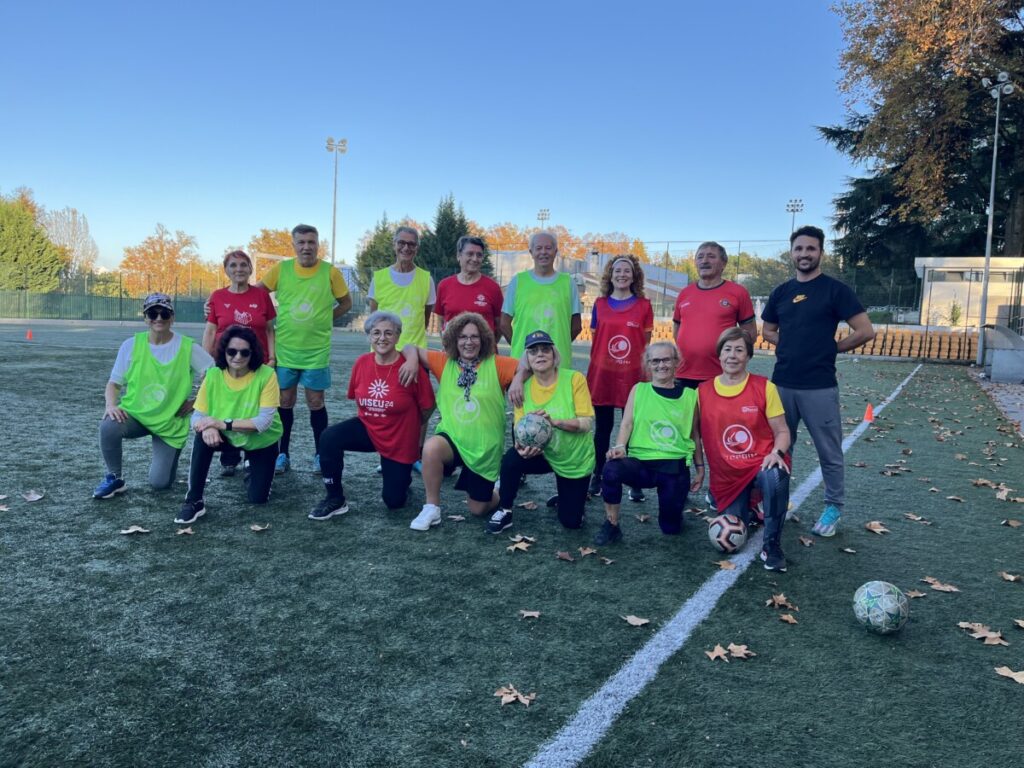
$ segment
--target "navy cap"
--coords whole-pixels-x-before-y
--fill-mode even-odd
[[[527,348],[543,344],[553,346],[555,345],[549,334],[541,330],[537,330],[527,335],[524,344],[524,348],[529,349]]]

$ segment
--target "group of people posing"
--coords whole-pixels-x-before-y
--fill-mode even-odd
[[[558,493],[547,501],[565,528],[581,528],[588,498],[602,497],[606,516],[594,540],[600,547],[623,540],[619,512],[625,487],[634,501],[644,501],[644,489],[657,489],[659,527],[667,535],[681,532],[687,497],[709,482],[708,501],[718,510],[764,528],[762,559],[769,570],[787,569],[780,541],[786,515],[794,439],[800,420],[806,424],[818,453],[825,484],[825,507],[813,529],[820,536],[834,536],[844,504],[842,437],[835,363],[837,352],[852,350],[875,335],[864,309],[848,286],[820,272],[824,234],[816,227],[801,227],[790,238],[795,277],[774,289],[762,313],[762,337],[777,346],[772,380],[747,372],[758,331],[753,305],[744,287],[723,277],[728,254],[717,242],[702,243],[694,256],[699,279],[679,293],[673,316],[676,341],[651,342],[654,320],[641,265],[631,254],[607,260],[589,320],[593,339],[586,376],[572,369],[572,342],[582,330],[582,309],[576,281],[554,268],[559,246],[553,233],[537,232],[529,241],[534,267],[515,276],[504,290],[482,272],[485,241],[468,235],[457,242],[459,273],[435,285],[429,273],[414,264],[420,233],[402,226],[394,234],[395,263],[374,273],[368,291],[370,313],[363,325],[371,350],[354,361],[347,396],[357,404],[357,416],[330,425],[323,395],[331,384],[330,345],[333,322],[352,307],[342,273],[319,258],[318,230],[301,224],[292,231],[295,258],[279,262],[253,285],[251,260],[242,250],[227,254],[223,266],[231,284],[210,296],[202,345],[173,331],[174,305],[167,295],[155,292],[143,301],[147,329],[122,343],[106,387],[106,410],[100,425],[100,446],[108,472],[93,497],[106,500],[127,489],[122,474],[122,440],[151,435],[154,448],[148,482],[154,488],[170,488],[190,430],[193,437],[187,494],[175,522],[189,525],[206,513],[204,491],[215,452],[226,476],[244,471],[247,499],[254,504],[268,501],[274,476],[291,469],[290,440],[299,385],[304,389],[314,441],[313,471],[322,475],[325,495],[307,517],[323,521],[350,510],[342,479],[346,451],[379,454],[383,501],[388,510],[405,507],[415,470],[421,473],[426,502],[409,527],[424,532],[441,523],[442,479],[459,470],[455,488],[466,493],[470,513],[487,518],[487,530],[495,534],[512,527],[515,498],[526,475],[554,474]],[[544,446],[507,444],[506,399],[513,405],[513,422],[533,413],[548,421],[552,435]],[[432,312],[442,318],[441,351],[428,349],[426,329]],[[852,333],[836,343],[838,322],[848,322]],[[436,408],[441,419],[427,440],[427,422]],[[510,357],[497,354],[503,337],[511,346]],[[614,445],[615,409],[621,413]],[[194,377],[203,380],[193,397]]]

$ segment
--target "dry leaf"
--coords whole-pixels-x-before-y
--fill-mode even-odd
[[[1022,576],[1019,574],[1012,574],[1004,571],[1000,571],[999,575],[1004,581],[1011,582],[1018,582],[1022,581]]]
[[[562,560],[569,562],[574,562],[575,559],[573,557],[568,551],[557,551],[556,554],[557,559]]]
[[[910,448],[905,448],[900,452],[904,455],[909,456],[913,454],[913,450]]]
[[[527,536],[525,535],[518,534],[509,537],[509,540],[515,542],[525,542],[529,544],[532,544],[536,542],[536,537]]]
[[[579,547],[578,550],[582,558],[597,553],[597,549],[592,548],[588,547]]]
[[[996,496],[997,500],[1003,501],[1007,500],[1008,494],[1011,489],[1003,488],[997,491]]]
[[[22,497],[28,502],[34,502],[39,500],[43,498],[46,492],[42,492],[34,490],[30,490],[22,494]]]
[[[865,529],[880,535],[885,534],[890,532],[881,521],[871,521],[865,524]]]
[[[724,648],[719,644],[717,644],[712,651],[704,651],[705,655],[711,660],[713,661],[717,659],[722,660],[728,663],[729,659],[725,648]]]
[[[631,614],[632,615],[622,616],[620,617],[632,626],[637,627],[645,625],[649,623],[649,619],[639,617]]]
[[[949,584],[945,584],[934,578],[934,577],[927,576],[921,579],[922,582],[928,583],[933,590],[944,592],[959,592],[960,590],[954,586]]]
[[[1007,519],[1000,522],[1000,524],[1004,526],[1008,526],[1012,528],[1016,528],[1021,527],[1024,523],[1018,520],[1014,519]]]
[[[614,563],[615,561],[607,557],[602,556],[600,559],[605,565],[610,565]]]
[[[954,455],[954,459],[959,461],[963,461],[967,459],[967,455],[961,453],[957,453]]]
[[[790,624],[797,624],[798,622],[796,618],[790,613],[786,613],[779,616],[780,621]]]
[[[0,494],[0,501],[6,500],[8,497],[8,495],[6,494]]]
[[[138,525],[133,525],[128,528],[120,531],[121,535],[129,535],[139,533],[150,533],[149,529],[146,529]]]
[[[721,570],[733,570],[737,567],[735,564],[728,560],[715,561],[714,564],[718,565]]]
[[[1011,679],[1020,684],[1024,685],[1024,670],[1013,672],[1009,667],[1003,666],[1001,667],[993,668],[997,674]]]
[[[856,550],[852,548],[846,547],[840,550],[841,552],[849,554],[855,554]]]
[[[9,511],[9,507],[6,505],[0,505],[0,511],[4,512]]]
[[[494,692],[494,696],[499,697],[503,706],[514,701],[518,701],[528,707],[532,701],[536,698],[536,693],[524,694],[520,692],[511,684],[498,689]]]
[[[634,516],[640,523],[645,523],[649,521],[651,517],[649,514],[642,514]]]
[[[905,518],[916,522],[926,520],[921,516],[917,515],[913,513],[904,513]]]
[[[753,657],[757,655],[756,653],[748,649],[747,645],[738,645],[730,643],[727,648],[733,658],[745,659]]]
[[[535,619],[540,617],[541,613],[537,611],[521,609],[519,612],[520,616],[520,619],[533,618]]]
[[[929,487],[929,492],[933,493],[937,493],[941,490],[935,487],[931,487],[930,489]]]
[[[945,497],[948,500],[950,500],[962,503],[964,502],[964,499],[958,496],[953,495]]]
[[[983,640],[983,644],[988,645],[996,645],[1007,646],[1010,644],[1002,638],[1002,632],[992,630],[986,625],[973,622],[959,622],[957,626],[971,632],[970,637]]]
[[[863,468],[867,467],[867,463],[863,461],[858,461],[852,464],[852,466],[858,468]]]
[[[1021,629],[1024,629],[1024,619],[1015,619],[1014,622],[1016,626]]]
[[[799,536],[799,542],[805,547],[809,547],[813,546],[815,542],[812,538],[805,536]]]
[[[268,530],[271,526],[271,524],[261,524],[255,523],[250,525],[250,530],[254,532],[262,532]]]
[[[972,481],[972,485],[976,487],[987,487],[994,488],[995,484],[988,480],[984,478],[979,478]]]
[[[521,503],[517,505],[517,509],[518,508],[529,510],[535,510],[539,508],[538,502],[532,501],[527,501]]]
[[[531,545],[528,541],[516,541],[512,544],[507,546],[506,550],[514,553],[516,551],[521,551],[525,552],[528,551]]]
[[[457,522],[461,522],[466,520],[465,516],[461,515],[454,514],[452,515],[448,515],[447,518],[450,521]]]
[[[190,526],[185,528],[181,528],[176,530],[176,535],[193,535],[194,533],[193,529]]]
[[[798,607],[789,601],[783,592],[778,594],[774,594],[766,601],[765,605],[774,608],[786,608],[795,611],[799,611]]]
[[[926,597],[926,593],[921,592],[917,590],[906,590],[905,595],[909,598],[922,598]]]

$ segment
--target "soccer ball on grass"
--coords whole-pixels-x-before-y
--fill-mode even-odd
[[[870,631],[879,634],[889,634],[899,631],[909,619],[909,609],[908,600],[902,591],[893,584],[883,581],[869,581],[856,590],[853,600],[853,609],[858,622]]]
[[[736,516],[729,514],[722,514],[712,519],[709,524],[708,531],[709,539],[714,547],[719,551],[726,554],[731,554],[743,547],[747,540],[747,529],[742,520]]]

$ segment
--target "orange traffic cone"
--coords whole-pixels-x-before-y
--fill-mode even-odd
[[[32,341],[33,339],[33,333],[31,329],[27,329],[25,337],[26,341]]]
[[[866,408],[863,419],[863,421],[870,423],[874,421],[874,416],[873,407],[871,403],[869,403]]]

